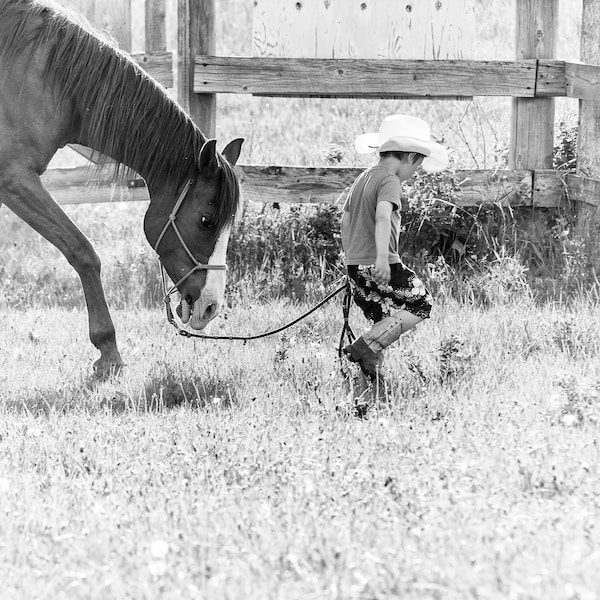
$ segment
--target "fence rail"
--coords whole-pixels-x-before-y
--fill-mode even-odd
[[[486,96],[541,97],[567,96],[569,92],[583,93],[585,84],[589,85],[593,75],[597,81],[600,77],[600,67],[592,67],[580,72],[569,67],[569,87],[567,77],[567,63],[563,61],[531,59],[512,61],[439,60],[347,59],[310,59],[195,56],[194,92],[199,93],[231,93],[273,96],[345,97],[378,98],[420,97],[425,98]]]
[[[214,56],[216,0],[177,0],[178,48],[177,64],[178,98],[207,135],[214,136],[216,113],[215,94],[226,93],[295,97],[411,98],[470,98],[476,96],[513,97],[510,171],[459,171],[460,190],[458,203],[466,207],[494,201],[515,206],[559,206],[564,199],[564,189],[569,188],[571,200],[596,208],[600,203],[600,179],[571,175],[564,177],[549,169],[552,164],[553,99],[557,97],[579,98],[585,104],[600,101],[600,66],[554,59],[558,0],[517,0],[517,60],[511,61],[222,57]],[[238,167],[246,199],[267,202],[334,202],[358,173],[359,169],[287,167],[248,165]],[[106,180],[88,181],[94,172],[87,169],[49,170],[43,178],[57,200],[64,204],[90,202],[144,200],[148,197],[142,180],[136,180],[122,186]],[[165,0],[145,0],[147,53],[133,55],[137,62],[162,84],[170,88],[174,82],[173,56],[164,50]]]
[[[565,184],[574,191],[576,200],[596,205],[600,202],[600,181],[572,175],[563,178],[551,170],[458,170],[454,176],[454,182],[459,183],[455,203],[459,206],[476,206],[484,204],[492,204],[554,208],[561,206]],[[360,172],[361,168],[309,167],[241,165],[236,168],[240,177],[244,198],[251,201],[267,203],[335,203]],[[94,177],[94,171],[86,166],[72,169],[50,169],[42,177],[44,184],[51,190],[56,200],[62,204],[74,204],[149,200],[144,181],[138,178],[122,183],[115,183],[103,177]],[[450,177],[442,176],[440,182],[450,183]]]

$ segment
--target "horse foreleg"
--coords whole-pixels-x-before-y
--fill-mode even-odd
[[[110,315],[100,277],[101,262],[98,256],[87,238],[63,211],[43,186],[37,174],[28,172],[17,174],[13,173],[8,177],[4,174],[0,174],[0,187],[4,204],[46,239],[60,250],[79,275],[82,285],[88,312],[89,336],[92,343],[102,353],[93,366],[97,375],[102,376],[119,371],[123,364],[116,343],[115,329]]]

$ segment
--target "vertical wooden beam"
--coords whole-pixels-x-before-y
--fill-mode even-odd
[[[119,47],[123,50],[130,52],[132,48],[131,21],[131,4],[130,0],[103,0],[100,2],[96,0],[95,5],[95,18],[93,18],[93,22],[100,27],[103,31],[116,39]],[[94,3],[89,3],[90,6]]]
[[[577,174],[588,177],[600,178],[600,104],[596,102],[580,100],[579,105],[579,114]],[[580,57],[582,62],[590,64],[600,65],[600,0],[583,0],[583,8],[581,26]],[[589,234],[592,225],[597,225],[600,219],[598,208],[584,203],[580,203],[576,208],[577,214],[577,228],[580,234]]]
[[[57,0],[60,5],[69,9],[74,10],[82,14],[98,29],[104,32],[109,38],[113,38],[121,49],[130,52],[132,47],[132,39],[131,0]]]
[[[514,98],[512,106],[511,136],[509,157],[510,169],[552,169],[555,107],[554,98]],[[554,58],[557,36],[558,14],[558,0],[517,0],[516,31],[516,59],[543,59]]]
[[[589,177],[600,178],[600,103],[582,100],[579,104],[578,164],[577,168],[578,174]],[[581,61],[589,64],[600,65],[600,0],[583,0],[583,6],[581,36]]]
[[[145,51],[166,51],[166,0],[146,0],[145,9],[145,36],[146,38]]]
[[[194,65],[194,57],[199,54],[214,55],[216,50],[215,23],[215,0],[178,0],[178,100],[188,111],[195,122],[207,137],[214,137],[216,130],[216,94],[194,94],[193,89]]]

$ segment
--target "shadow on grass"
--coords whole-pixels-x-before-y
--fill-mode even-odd
[[[228,408],[236,404],[236,397],[235,386],[231,378],[212,375],[201,377],[187,377],[168,369],[170,371],[154,377],[145,382],[143,391],[140,400],[144,404],[138,408],[151,411],[174,408],[181,406],[203,409],[211,406],[223,408]]]
[[[149,377],[141,384],[133,387],[127,386],[119,376],[101,380],[91,375],[78,383],[72,383],[60,388],[35,388],[4,396],[0,392],[0,403],[4,410],[35,415],[47,415],[51,413],[59,413],[64,414],[84,411],[89,414],[108,411],[114,414],[159,412],[184,406],[201,410],[209,408],[229,408],[237,403],[236,378],[232,376],[206,375],[187,375],[168,365],[162,365],[158,374]]]

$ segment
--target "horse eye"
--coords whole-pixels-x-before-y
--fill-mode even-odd
[[[213,229],[214,225],[210,217],[204,216],[201,217],[201,222],[202,226],[208,229]]]

